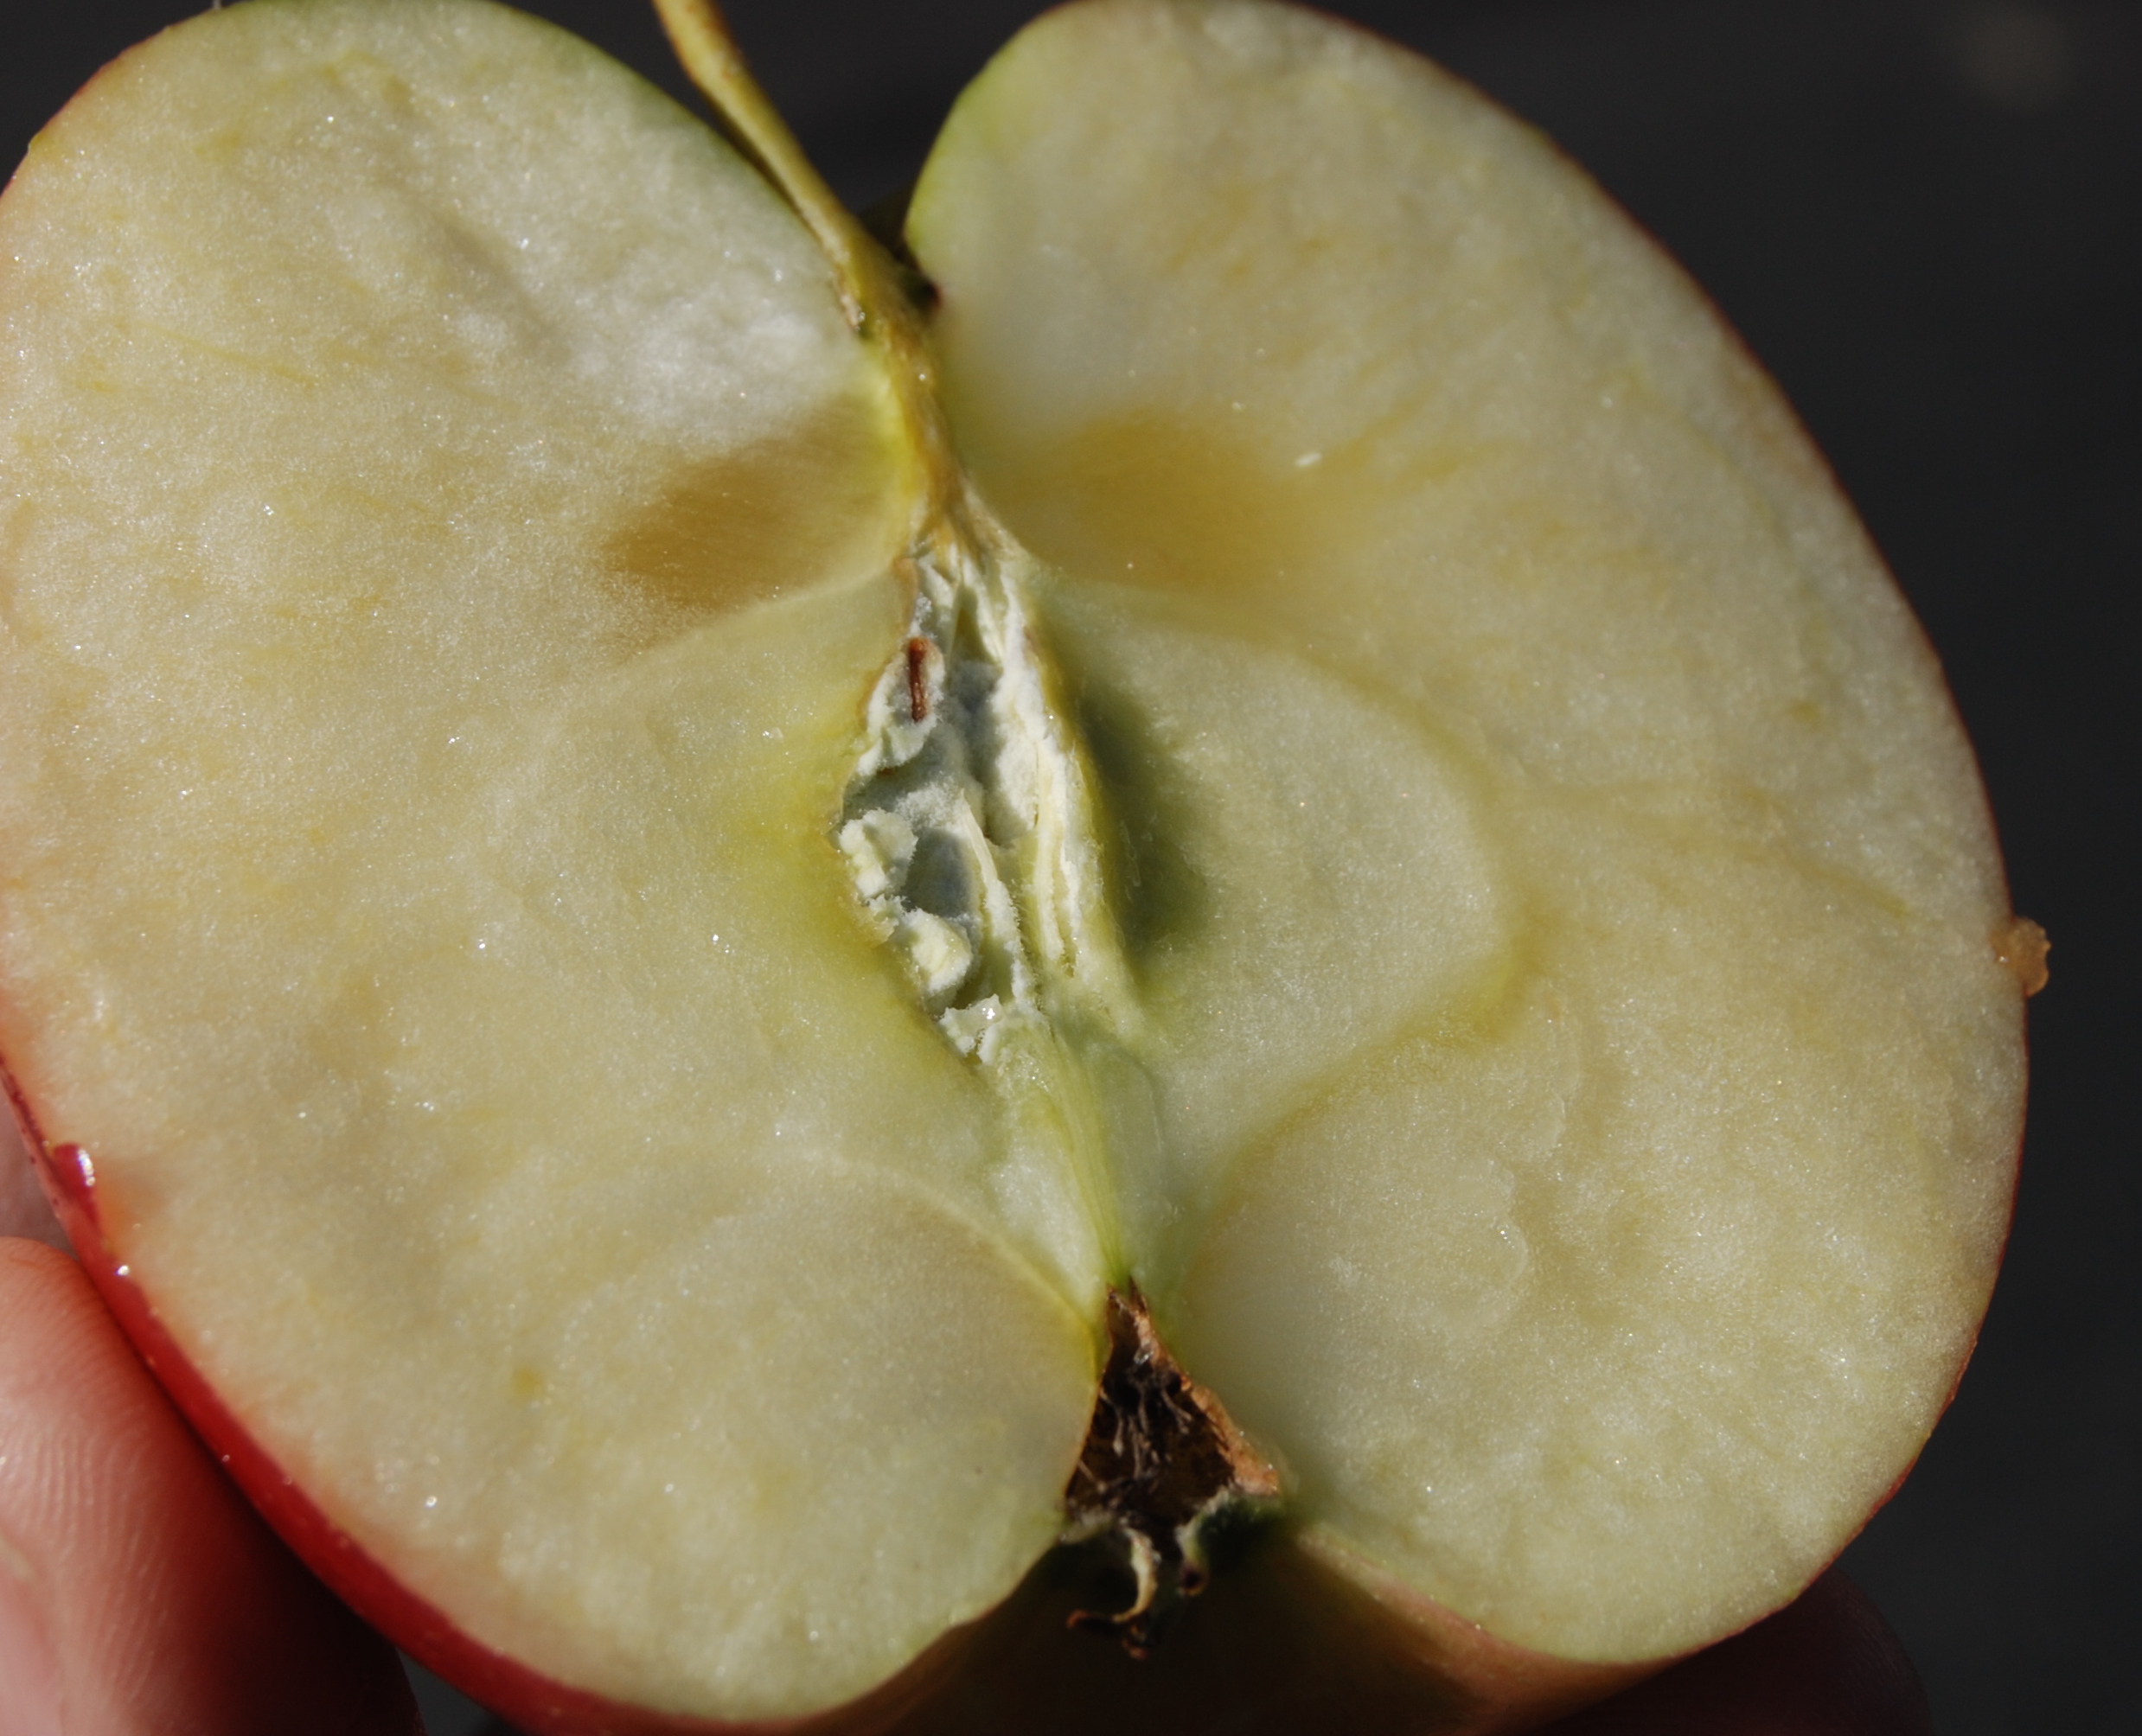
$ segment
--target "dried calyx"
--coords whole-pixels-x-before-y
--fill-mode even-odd
[[[1119,1612],[1080,1612],[1072,1624],[1114,1629],[1132,1656],[1144,1656],[1176,1601],[1201,1592],[1208,1578],[1205,1535],[1216,1521],[1277,1499],[1277,1472],[1248,1442],[1214,1395],[1191,1379],[1161,1342],[1143,1297],[1135,1288],[1110,1292],[1108,1312],[1110,1350],[1083,1454],[1065,1492],[1069,1542],[1113,1534],[1127,1548],[1136,1590],[1131,1605]]]

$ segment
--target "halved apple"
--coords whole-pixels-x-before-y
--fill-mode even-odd
[[[1274,1582],[1375,1610],[1423,1674],[1420,1727],[1510,1727],[1643,1673],[1785,1603],[1838,1552],[1909,1465],[1954,1384],[1989,1292],[2013,1184],[2030,933],[2011,918],[1975,771],[1932,656],[1790,412],[1685,280],[1548,144],[1424,62],[1326,19],[1250,0],[1085,0],[1032,26],[960,100],[911,202],[905,275],[836,210],[698,7],[664,10],[750,159],[579,42],[481,0],[254,0],[177,28],[116,63],[40,138],[1,205],[0,1053],[80,1249],[190,1413],[316,1565],[403,1643],[529,1724],[650,1729],[892,1714],[1070,1529],[1113,1539],[1135,1576],[1116,1617],[1135,1645],[1202,1575],[1207,1529],[1247,1510]]]

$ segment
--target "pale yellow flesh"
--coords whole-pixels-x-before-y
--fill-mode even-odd
[[[92,1150],[121,1246],[191,1356],[334,1518],[476,1637],[598,1693],[717,1717],[786,1715],[848,1699],[1002,1596],[1048,1542],[1087,1415],[1103,1283],[1135,1273],[1184,1357],[1281,1463],[1300,1518],[1506,1638],[1570,1656],[1639,1658],[1693,1646],[1776,1604],[1835,1551],[1924,1438],[1982,1311],[2005,1214],[2021,1088],[2018,994],[1987,941],[2007,910],[1969,756],[1914,627],[1788,416],[1684,283],[1545,146],[1417,61],[1277,9],[1085,5],[1037,26],[962,101],[917,195],[911,239],[945,297],[937,329],[952,424],[983,497],[1052,571],[1033,581],[1053,692],[1092,777],[1135,1008],[1086,1048],[1118,1222],[1076,1222],[1081,1133],[950,1047],[865,922],[832,838],[869,692],[906,630],[901,552],[917,495],[892,394],[803,227],[709,134],[569,39],[482,6],[267,1],[187,27],[126,61],[42,139],[0,214],[7,377],[0,508],[0,1047],[52,1136]]]
[[[3,665],[6,1055],[52,1136],[92,1150],[119,1246],[182,1343],[268,1448],[368,1549],[483,1641],[572,1684],[677,1709],[760,1716],[849,1698],[1006,1594],[1052,1537],[1090,1401],[1092,1330],[994,1225],[997,1108],[864,939],[823,828],[852,756],[857,699],[897,644],[905,597],[886,567],[906,527],[903,475],[882,385],[849,335],[817,250],[780,202],[700,124],[568,37],[488,8],[249,5],[164,38],[121,67],[43,138],[8,201],[8,355]]]
[[[1063,568],[1062,629],[1173,786],[1179,934],[1155,924],[1149,1059],[1170,1163],[1225,1203],[1167,1232],[1189,1273],[1164,1293],[1177,1348],[1288,1469],[1300,1517],[1505,1637],[1560,1655],[1621,1660],[1685,1650],[1773,1607],[1834,1554],[1914,1454],[1947,1395],[1989,1288],[2005,1221],[2020,1105],[2019,996],[1989,942],[2007,907],[1975,774],[1933,662],[1859,529],[1775,396],[1682,278],[1551,147],[1435,70],[1343,28],[1273,7],[1097,3],[1052,15],[1004,54],[956,109],[914,201],[909,237],[943,297],[937,330],[962,452],[1015,536]],[[1264,833],[1238,841],[1218,819],[1256,788]]]

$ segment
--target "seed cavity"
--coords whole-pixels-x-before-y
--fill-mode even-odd
[[[931,539],[902,563],[916,598],[908,635],[875,685],[866,710],[864,745],[845,794],[836,839],[870,923],[900,957],[923,1004],[956,1048],[985,1064],[995,1060],[1010,1031],[1068,1014],[1116,1030],[1135,1017],[1120,941],[1105,901],[1089,767],[1054,698],[1029,598],[1039,569],[1007,539],[971,533]]]

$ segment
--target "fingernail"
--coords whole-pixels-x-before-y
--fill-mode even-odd
[[[47,1630],[40,1581],[33,1562],[0,1532],[0,1736],[61,1736],[58,1667]]]

